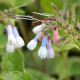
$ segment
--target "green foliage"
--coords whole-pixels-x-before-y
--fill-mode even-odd
[[[69,77],[76,75],[80,75],[80,66],[79,68],[80,64],[80,58],[78,57],[72,57],[67,59],[69,60],[65,63],[63,58],[61,61],[60,60],[56,67],[56,71],[59,76],[60,74],[61,79],[64,79],[66,76]]]
[[[35,0],[26,0],[28,1],[24,0],[6,0],[8,2],[5,4],[9,4],[13,6],[13,7],[22,5],[26,4],[24,5],[28,5],[34,1]],[[4,0],[1,2],[5,3],[5,0]]]
[[[15,52],[11,53],[6,53],[5,50],[6,45],[7,41],[7,36],[3,34],[3,30],[5,26],[6,25],[4,25],[0,23],[0,63],[1,61],[0,68],[1,73],[0,78],[0,80],[34,80],[34,78],[37,80],[57,80],[53,77],[48,76],[51,75],[56,75],[62,80],[69,80],[65,78],[75,77],[76,80],[80,80],[80,59],[79,57],[75,57],[74,58],[72,54],[71,57],[66,56],[68,57],[63,56],[62,52],[64,51],[65,56],[67,54],[66,51],[66,50],[68,51],[75,48],[79,50],[80,50],[79,45],[78,47],[79,42],[78,44],[74,39],[70,42],[65,44],[63,44],[59,46],[54,45],[54,42],[52,46],[55,53],[55,57],[52,59],[47,59],[47,65],[45,65],[46,66],[48,66],[48,74],[50,75],[46,75],[45,73],[40,72],[36,70],[35,71],[36,67],[35,63],[37,63],[41,70],[42,71],[44,71],[44,65],[45,64],[42,59],[41,60],[38,56],[38,51],[41,45],[41,41],[40,44],[39,42],[37,47],[33,52],[25,51],[26,50],[24,47],[23,52],[23,54],[22,54],[21,50],[15,50]],[[79,0],[45,0],[41,0],[41,5],[39,6],[36,0],[33,6],[29,4],[32,4],[35,0],[2,0],[2,4],[0,4],[0,9],[3,11],[5,9],[18,7],[16,6],[24,5],[24,3],[26,7],[24,8],[19,8],[15,9],[12,13],[19,14],[23,14],[28,13],[32,14],[31,11],[37,11],[36,9],[41,6],[41,8],[42,12],[40,11],[42,14],[43,12],[53,14],[57,16],[55,17],[59,17],[60,16],[56,15],[56,12],[51,4],[51,1],[54,5],[56,4],[61,11],[64,12],[64,16],[65,14],[65,10],[70,9],[68,10],[73,12],[70,12],[69,21],[70,26],[73,22],[72,21],[72,16],[74,12],[76,12],[78,16],[76,17],[75,24],[72,26],[75,27],[76,33],[79,33],[80,35],[80,31],[76,29],[77,22],[79,17],[80,17],[80,5]],[[68,36],[65,40],[66,41],[72,38],[66,31],[67,30],[61,29],[63,24],[57,21],[58,25],[60,25],[59,33],[61,37]],[[24,24],[25,29],[29,29],[25,31],[28,31],[30,33],[31,29],[32,28],[26,28],[26,25],[23,23],[19,24],[22,26]],[[48,33],[50,33],[53,39],[53,34],[52,30],[49,30]],[[24,71],[28,73],[26,73],[22,72],[25,70],[24,66],[27,67],[26,71]],[[29,37],[30,35],[30,39],[33,35],[32,34],[27,34],[28,36]],[[26,21],[28,24],[29,27],[32,24]],[[27,35],[26,34],[20,34],[24,37],[23,35]],[[23,55],[24,53],[24,61],[23,59]],[[22,30],[20,26],[20,31]],[[29,7],[27,10],[27,6]],[[10,21],[12,22],[11,19]],[[64,41],[63,39],[62,41]],[[31,77],[32,75],[33,77]],[[31,6],[28,6],[29,5]]]
[[[69,67],[68,74],[69,76],[80,75],[80,58],[78,57],[73,57],[69,58]]]
[[[7,42],[7,37],[8,36],[4,35],[4,29],[5,25],[0,23],[0,47],[1,49],[5,47]]]
[[[3,79],[4,80],[36,80],[33,78],[28,74],[23,72],[15,71],[13,72],[3,72],[1,75],[1,76]]]
[[[2,0],[2,3],[6,5],[8,10],[8,6],[9,8],[14,8],[18,6],[25,5],[25,6],[28,6],[29,4],[33,3],[35,0],[28,0],[26,1],[26,0]],[[24,10],[21,9],[21,8],[18,8],[14,10],[14,11],[16,14],[24,14],[25,12]],[[3,6],[3,9],[5,9],[5,7]],[[9,5],[11,5],[9,6]],[[10,7],[10,6],[12,6]],[[6,1],[7,1],[7,2]]]
[[[57,5],[59,9],[62,9],[63,5],[63,2],[66,0],[58,0],[60,1],[54,0],[48,0],[44,1],[46,0],[41,0],[41,6],[42,8],[45,12],[53,14],[54,13],[55,14],[56,13],[52,5],[51,6],[51,1],[52,3]],[[60,6],[60,4],[61,4],[61,5]],[[47,7],[47,5],[48,5],[48,6]]]
[[[20,50],[16,50],[16,51],[12,53],[8,53],[4,54],[3,58],[2,59],[2,64],[1,67],[2,65],[2,70],[5,71],[23,71],[23,56]]]
[[[2,78],[0,78],[0,80],[5,80]]]
[[[29,73],[37,80],[57,80],[54,78],[52,78],[48,76],[43,73],[33,69],[29,69],[28,67],[27,72]]]

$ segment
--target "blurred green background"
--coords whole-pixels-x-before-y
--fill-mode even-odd
[[[32,39],[36,36],[35,35],[32,31],[33,27],[32,25],[32,21],[26,20],[19,20],[15,22],[15,24],[18,28],[20,34],[23,38],[25,42],[25,46],[21,49],[19,49],[15,50],[12,54],[6,53],[5,49],[7,41],[7,39],[6,35],[3,34],[3,30],[5,26],[8,26],[0,23],[0,78],[1,76],[0,80],[80,80],[80,51],[76,48],[75,44],[73,47],[70,43],[62,45],[63,46],[55,46],[53,43],[53,48],[55,52],[55,58],[51,59],[47,59],[43,60],[39,58],[37,54],[38,54],[38,50],[40,47],[41,43],[38,44],[36,49],[33,51],[29,51],[26,47],[27,43]],[[80,20],[80,0],[0,0],[0,10],[4,11],[5,9],[14,8],[21,5],[25,5],[24,7],[18,8],[13,11],[15,14],[30,15],[36,17],[34,18],[42,19],[45,17],[43,16],[38,15],[31,13],[34,12],[47,13],[56,15],[58,17],[56,13],[56,12],[51,4],[52,1],[52,3],[57,5],[59,10],[61,10],[61,11],[64,15],[67,9],[68,10],[73,13],[77,15],[79,18]],[[63,34],[60,30],[60,35],[64,35]],[[50,32],[51,34],[51,31]]]

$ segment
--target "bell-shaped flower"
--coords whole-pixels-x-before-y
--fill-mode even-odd
[[[54,37],[53,35],[54,39],[54,44],[56,44],[57,45],[60,38],[59,34],[57,29],[54,29],[53,31]]]
[[[10,53],[14,52],[14,48],[15,50],[14,45],[12,42],[12,41],[8,42],[7,41],[6,50],[6,51]]]
[[[35,27],[34,27],[32,31],[37,34],[38,33],[40,33],[46,26],[46,24],[42,23],[42,24]]]
[[[38,52],[38,57],[39,55],[41,59],[45,59],[47,55],[47,51],[46,47],[47,43],[47,36],[43,36],[42,43],[40,48]]]
[[[55,55],[53,50],[52,45],[51,39],[50,38],[47,42],[47,58],[50,58],[48,59],[53,58],[54,58]]]
[[[8,42],[12,41],[13,44],[17,43],[16,42],[15,38],[13,34],[11,25],[8,25],[7,28],[7,32]]]
[[[12,29],[14,36],[16,40],[16,45],[15,43],[16,48],[20,48],[25,45],[24,41],[21,36],[20,36],[18,31],[16,27],[13,27]]]
[[[27,48],[32,51],[33,50],[36,48],[37,44],[37,40],[41,35],[43,33],[39,33],[34,37],[36,38],[32,39],[27,45]]]

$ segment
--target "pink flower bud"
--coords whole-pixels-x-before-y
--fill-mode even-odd
[[[57,29],[53,30],[54,37],[53,35],[54,39],[54,44],[56,44],[57,45],[60,38],[59,34]]]

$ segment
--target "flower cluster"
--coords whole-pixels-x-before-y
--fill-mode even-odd
[[[32,12],[35,14],[42,15],[46,17],[42,20],[39,20],[39,19],[32,17],[34,16],[19,15],[12,13],[13,10],[22,6],[19,6],[15,8],[3,11],[0,11],[1,14],[0,15],[2,15],[2,18],[5,20],[0,20],[0,22],[4,23],[5,25],[6,21],[9,23],[10,21],[8,20],[12,19],[16,20],[20,19],[31,20],[35,21],[31,24],[34,25],[39,25],[35,27],[34,27],[32,31],[36,34],[35,38],[30,41],[27,45],[27,48],[32,51],[33,50],[36,48],[38,41],[39,43],[42,39],[42,43],[40,48],[38,52],[38,56],[43,59],[47,58],[45,57],[50,58],[54,58],[55,54],[54,55],[54,51],[52,47],[53,41],[54,43],[56,45],[61,45],[65,43],[68,43],[73,40],[76,44],[77,48],[80,49],[80,33],[79,35],[80,27],[80,22],[77,22],[76,18],[77,17],[73,15],[71,16],[70,17],[69,12],[68,9],[66,13],[64,17],[60,10],[58,10],[57,6],[52,4],[52,5],[56,11],[59,17],[58,19],[55,15],[51,14],[53,15],[46,13],[42,13]],[[6,47],[6,51],[10,53],[14,51],[16,48],[20,48],[25,45],[24,41],[20,36],[16,27],[11,25],[12,24],[8,24],[7,26],[7,33],[5,29],[4,34],[8,33],[7,34],[8,41]],[[64,31],[64,33],[67,35],[64,35],[61,37],[58,32],[58,29],[59,27],[59,30]],[[48,34],[48,30],[49,30],[52,29],[53,35],[53,40],[52,39],[50,34]],[[73,23],[69,24],[69,21],[72,16],[72,20],[71,22]]]
[[[47,24],[43,23],[42,24],[35,27],[34,27],[32,31],[35,33],[36,33],[36,37],[30,41],[27,45],[27,48],[32,51],[33,50],[36,48],[37,44],[37,42],[40,42],[42,38],[42,43],[40,48],[38,52],[38,55],[41,59],[45,59],[46,57],[50,59],[50,58],[54,58],[55,55],[53,50],[52,45],[53,41],[50,34],[45,33],[45,29],[46,25]],[[53,30],[54,40],[54,44],[56,44],[57,45],[60,38],[58,31],[58,29],[56,28],[54,29]]]
[[[17,28],[14,26],[12,26],[8,24],[7,27],[7,35],[8,41],[6,47],[6,51],[10,53],[14,51],[16,48],[20,48],[25,45],[24,41],[19,34]]]

